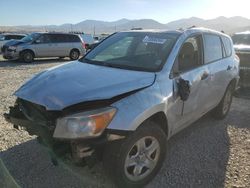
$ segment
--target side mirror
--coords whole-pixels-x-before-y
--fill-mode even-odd
[[[38,44],[42,42],[38,39],[33,42],[36,44]]]
[[[178,92],[182,101],[186,101],[188,98],[190,94],[190,82],[187,80],[185,80],[181,78],[179,78],[177,83],[178,87]]]

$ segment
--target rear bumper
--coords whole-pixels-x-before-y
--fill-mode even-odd
[[[239,86],[245,88],[246,88],[250,87],[250,67],[240,67],[240,77]]]

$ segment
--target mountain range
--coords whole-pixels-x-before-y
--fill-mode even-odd
[[[229,34],[242,31],[250,30],[250,19],[238,16],[234,17],[225,17],[221,16],[216,18],[207,20],[195,17],[181,19],[164,24],[156,21],[152,19],[142,19],[136,20],[122,19],[115,21],[109,22],[105,21],[93,20],[85,20],[81,22],[74,24],[67,23],[60,25],[35,25],[13,26],[0,26],[0,31],[10,31],[23,32],[46,31],[77,31],[94,34],[108,33],[112,33],[116,31],[129,30],[133,28],[154,29],[165,29],[167,30],[183,28],[184,29],[192,26],[203,27],[214,29],[219,31],[223,30],[225,32]]]

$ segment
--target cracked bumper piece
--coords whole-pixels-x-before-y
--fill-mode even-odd
[[[37,135],[38,142],[43,145],[48,149],[50,154],[51,154],[53,163],[56,164],[58,159],[63,159],[67,158],[68,159],[75,164],[81,164],[86,163],[86,159],[93,158],[97,158],[96,155],[101,150],[102,150],[104,145],[111,141],[125,138],[127,133],[122,131],[122,133],[110,130],[105,130],[101,136],[95,138],[81,139],[62,139],[54,138],[53,135],[55,131],[56,127],[56,121],[52,119],[42,119],[37,113],[36,115],[32,114],[32,116],[36,116],[37,119],[31,119],[34,118],[30,116],[29,112],[22,113],[28,109],[24,107],[24,103],[18,103],[14,107],[10,107],[9,113],[4,114],[5,119],[13,125],[16,129],[22,128],[26,130],[30,135]],[[45,114],[47,117],[52,115]],[[34,109],[31,110],[34,112]]]

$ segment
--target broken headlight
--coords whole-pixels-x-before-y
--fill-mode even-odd
[[[9,46],[9,48],[8,49],[13,51],[17,49],[17,46]]]
[[[110,107],[106,107],[108,108],[104,108],[96,110],[85,112],[75,114],[64,117],[57,119],[56,126],[56,128],[53,136],[54,138],[69,139],[77,139],[82,138],[95,137],[100,136],[105,129],[109,124],[113,118],[116,112],[116,108]]]

